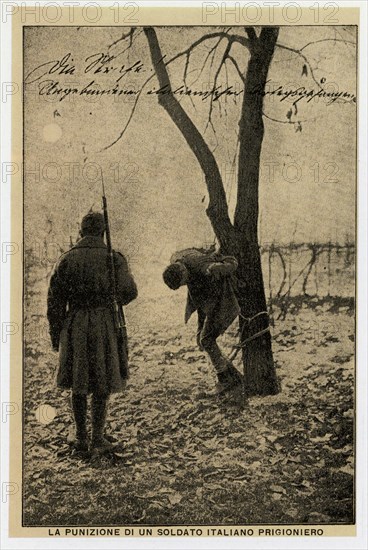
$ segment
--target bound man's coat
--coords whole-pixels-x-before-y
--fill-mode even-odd
[[[59,367],[57,375],[57,385],[62,388],[72,388],[74,393],[85,394],[92,392],[104,395],[121,391],[124,387],[124,381],[121,374],[117,334],[115,330],[111,300],[111,290],[107,247],[102,238],[93,236],[86,236],[60,258],[53,271],[49,286],[47,310],[51,338],[54,349],[59,349]],[[121,306],[126,305],[137,297],[137,288],[124,255],[114,251],[117,301]]]
[[[232,256],[224,256],[217,252],[207,253],[193,248],[184,250],[176,253],[171,257],[171,263],[179,262],[185,265],[189,274],[189,278],[187,282],[188,293],[185,316],[186,323],[194,312],[198,312],[200,339],[208,338],[215,339],[228,328],[240,313],[240,309],[235,290],[236,286],[235,273],[238,265],[236,259]],[[216,278],[207,273],[208,268],[214,266],[219,276]]]

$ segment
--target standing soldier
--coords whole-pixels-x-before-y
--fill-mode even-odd
[[[193,312],[197,311],[198,321],[197,342],[201,350],[206,351],[215,369],[218,380],[218,393],[223,393],[241,385],[242,377],[229,360],[222,353],[217,343],[216,339],[229,327],[239,314],[240,309],[235,292],[236,283],[234,277],[238,265],[236,259],[232,256],[224,256],[217,252],[211,252],[193,248],[178,252],[172,256],[170,265],[166,268],[163,274],[164,281],[169,288],[175,290],[182,286],[187,284],[188,294],[185,315],[185,323],[189,320]]]
[[[76,428],[75,449],[84,452],[88,451],[89,445],[86,423],[87,415],[87,395],[92,393],[92,450],[106,450],[112,446],[104,437],[104,432],[109,394],[123,391],[128,376],[127,365],[127,356],[122,352],[114,320],[113,302],[116,301],[120,307],[129,303],[137,297],[137,288],[124,256],[116,251],[112,253],[114,268],[115,288],[112,289],[109,262],[108,248],[103,239],[106,228],[104,215],[92,211],[84,217],[81,224],[81,239],[68,251],[59,258],[51,277],[48,294],[48,308],[47,312],[53,349],[59,352],[59,368],[57,376],[57,383],[60,388],[72,388],[72,405]]]

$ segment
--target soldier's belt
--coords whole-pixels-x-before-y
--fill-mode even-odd
[[[86,300],[81,299],[74,301],[74,300],[69,303],[69,308],[71,311],[80,310],[103,309],[110,309],[112,306],[110,301],[107,299],[98,298],[100,299]]]

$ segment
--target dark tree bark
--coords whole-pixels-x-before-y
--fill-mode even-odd
[[[263,97],[269,68],[278,36],[278,27],[267,27],[262,29],[259,38],[250,34],[250,55],[245,78],[244,93],[239,128],[239,148],[237,202],[234,219],[234,225],[237,237],[239,266],[238,270],[239,298],[242,316],[239,321],[243,340],[269,327],[260,253],[258,242],[259,178],[261,149],[264,135],[263,112]],[[279,390],[273,359],[270,331],[265,333],[249,341],[242,349],[246,392],[250,395],[263,395],[276,394]],[[249,323],[243,318],[251,318],[260,313],[262,313]]]
[[[236,255],[239,263],[238,275],[241,316],[239,322],[242,341],[263,330],[268,328],[267,310],[258,242],[258,196],[260,156],[264,130],[262,113],[263,95],[268,71],[278,35],[278,28],[263,28],[258,39],[254,31],[247,29],[248,43],[251,55],[246,74],[244,95],[239,126],[239,139],[240,151],[239,155],[237,204],[233,225],[230,220],[224,187],[220,172],[214,156],[203,137],[172,93],[159,94],[158,99],[180,131],[197,159],[204,173],[209,196],[209,203],[207,213],[222,250],[226,253]],[[266,331],[264,334],[248,342],[242,351],[243,355],[245,390],[248,395],[269,395],[279,392],[273,360],[270,331]],[[161,88],[171,90],[170,81],[155,30],[149,27],[144,29],[149,45],[152,62]],[[249,323],[245,319],[258,314],[262,313]]]

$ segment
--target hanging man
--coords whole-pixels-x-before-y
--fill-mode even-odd
[[[81,223],[81,239],[68,251],[59,258],[51,277],[48,294],[48,308],[47,313],[53,350],[59,351],[59,368],[57,376],[57,383],[60,388],[72,388],[72,405],[76,430],[75,449],[85,452],[89,450],[89,441],[86,424],[87,416],[87,395],[92,393],[92,435],[91,450],[106,450],[112,446],[104,437],[104,430],[107,412],[108,398],[111,393],[121,392],[125,388],[127,372],[118,343],[112,308],[112,294],[107,247],[104,241],[105,224],[103,214],[92,212],[84,217]],[[129,303],[137,297],[137,288],[124,255],[114,251],[113,255],[115,270],[115,294],[120,307]]]
[[[236,283],[235,274],[237,267],[237,260],[232,256],[224,256],[217,252],[206,251],[193,248],[184,250],[173,255],[169,266],[164,270],[163,277],[164,281],[169,288],[175,290],[184,285],[188,287],[188,294],[185,315],[185,322],[187,322],[193,313],[197,310],[198,320],[197,342],[201,350],[206,351],[214,367],[218,380],[218,393],[222,393],[240,386],[242,382],[242,377],[229,360],[222,353],[216,340],[229,327],[239,314],[240,309],[235,292]]]

